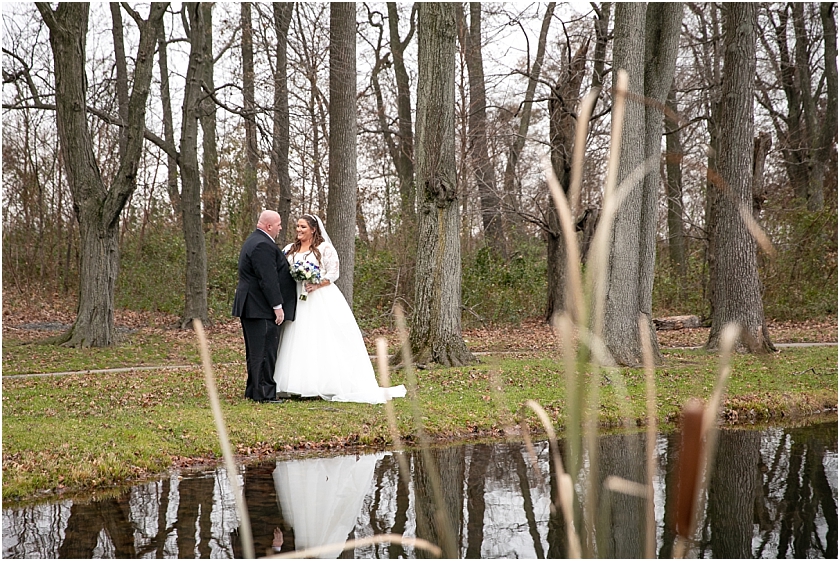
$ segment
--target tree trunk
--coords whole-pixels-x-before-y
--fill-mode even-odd
[[[185,306],[181,321],[182,328],[190,328],[193,319],[198,318],[206,325],[209,321],[207,303],[207,257],[202,224],[201,201],[201,186],[198,162],[197,146],[198,119],[201,109],[200,100],[202,95],[200,82],[206,74],[205,65],[209,63],[205,58],[205,24],[204,13],[198,2],[185,3],[184,8],[188,14],[191,32],[189,37],[190,45],[190,52],[184,93],[180,147],[180,167],[182,182],[182,225],[185,239],[186,255],[186,271]]]
[[[215,235],[219,227],[221,204],[221,190],[219,177],[216,129],[216,103],[209,97],[202,93],[202,98],[200,112],[200,121],[202,132],[203,164],[202,168],[203,188],[203,220],[205,228],[214,233],[212,239],[215,243]],[[214,4],[210,2],[203,2],[201,6],[205,22],[204,29],[205,34],[204,45],[205,74],[203,79],[210,92],[215,90],[214,76],[213,51],[212,11]]]
[[[405,66],[404,57],[404,52],[413,36],[415,19],[411,18],[411,28],[405,39],[401,40],[399,34],[399,19],[396,2],[387,2],[390,37],[390,45],[397,89],[398,127],[399,135],[398,139],[399,153],[397,168],[399,183],[401,220],[404,232],[413,233],[416,220],[416,205],[414,158],[414,144],[409,76]]]
[[[160,26],[158,36],[159,70],[161,78],[160,86],[163,124],[164,128],[164,141],[171,146],[175,146],[173,118],[172,112],[167,51],[167,43],[164,33],[164,27]],[[180,192],[178,182],[178,164],[176,159],[172,154],[167,154],[167,190],[176,220],[180,221],[182,214]]]
[[[511,212],[515,213],[519,208],[516,184],[516,169],[519,156],[524,146],[529,127],[535,89],[540,79],[541,69],[544,57],[548,33],[556,3],[551,1],[547,6],[543,19],[537,47],[536,55],[533,66],[529,69],[529,79],[524,102],[522,106],[518,131],[508,150],[508,157],[504,173],[504,208],[506,213]]]
[[[411,346],[415,359],[421,363],[432,361],[449,366],[466,364],[475,361],[463,340],[461,329],[461,280],[460,223],[455,161],[455,137],[454,122],[456,6],[451,3],[422,3],[418,8],[418,79],[417,142],[418,228],[417,261],[415,276],[415,306],[411,329]]]
[[[288,60],[287,55],[288,35],[294,3],[273,3],[275,32],[277,37],[275,74],[274,79],[274,100],[273,131],[271,155],[271,165],[269,171],[269,191],[267,195],[267,208],[276,208],[280,216],[284,228],[281,240],[290,240],[293,232],[289,220],[291,209],[291,183],[289,174],[290,122],[287,76],[288,72]]]
[[[259,150],[257,139],[255,94],[251,3],[244,2],[240,4],[242,37],[242,68],[244,124],[245,128],[246,162],[243,178],[243,197],[244,206],[242,234],[244,240],[250,233],[250,225],[255,224],[260,210],[260,206],[257,191],[257,172],[259,164]]]
[[[684,155],[681,138],[679,124],[669,118],[665,118],[664,123],[666,138],[666,154],[665,158],[666,176],[666,194],[668,210],[667,220],[668,228],[668,249],[671,263],[681,277],[685,276],[687,268],[685,244],[682,172],[682,162]],[[675,90],[672,88],[668,96],[667,105],[670,110],[678,114],[678,110]]]
[[[724,66],[719,118],[720,127],[719,150],[717,157],[717,188],[710,191],[711,213],[714,217],[712,236],[715,248],[714,259],[711,264],[712,296],[712,324],[706,347],[710,351],[719,349],[721,332],[729,322],[738,323],[742,329],[740,344],[751,352],[766,352],[774,350],[766,325],[762,300],[762,289],[758,274],[756,244],[738,211],[750,212],[752,203],[752,162],[754,119],[753,101],[754,89],[756,29],[756,6],[748,3],[725,3],[724,8]]]
[[[327,222],[326,226],[338,253],[341,265],[341,274],[336,284],[352,308],[355,255],[357,192],[357,171],[356,72],[356,22],[355,3],[337,2],[330,4],[330,93],[329,116],[330,127],[329,144],[329,193]]]
[[[682,21],[683,7],[682,2],[653,2],[648,4],[645,25],[645,65],[644,69],[645,115],[645,159],[660,162],[663,131],[663,114],[662,109],[673,82]],[[656,239],[659,195],[661,190],[661,177],[658,164],[655,169],[646,174],[643,187],[640,232],[639,300],[638,309],[647,319],[650,332],[639,336],[649,338],[656,363],[660,363],[662,359],[653,323],[652,300],[656,254]]]
[[[57,340],[73,347],[108,346],[114,342],[114,294],[119,262],[118,240],[120,213],[136,186],[136,174],[142,150],[146,105],[151,82],[154,48],[167,4],[153,3],[147,21],[137,18],[140,34],[131,94],[128,103],[125,152],[121,155],[118,170],[110,189],[105,188],[95,156],[87,121],[86,100],[85,48],[88,28],[89,5],[81,3],[61,3],[54,12],[48,3],[36,3],[37,7],[50,31],[50,42],[55,66],[56,116],[60,144],[80,230],[80,287],[77,319],[69,332]]]
[[[483,62],[481,47],[482,42],[481,29],[481,4],[477,2],[469,2],[470,22],[468,28],[462,7],[458,9],[458,16],[461,40],[465,51],[469,78],[469,86],[470,98],[468,116],[469,140],[468,138],[469,153],[480,202],[482,223],[486,245],[497,255],[504,255],[505,243],[499,196],[496,190],[495,170],[488,151],[486,102]]]
[[[752,166],[752,182],[751,186],[752,196],[752,207],[753,217],[758,221],[763,204],[766,199],[765,182],[765,164],[767,156],[772,146],[772,138],[770,134],[765,132],[761,132],[754,138]]]
[[[628,71],[630,97],[626,105],[618,177],[619,183],[650,159],[659,159],[662,134],[662,112],[654,105],[664,101],[673,79],[683,4],[675,3],[652,3],[647,6],[636,3],[621,3],[616,6],[615,25],[614,66]],[[612,233],[613,242],[610,249],[604,323],[604,340],[614,360],[620,365],[636,365],[642,362],[641,337],[647,337],[653,350],[655,363],[662,362],[652,320],[653,273],[655,261],[657,208],[659,187],[659,175],[658,170],[647,174],[641,184],[633,186],[616,215]],[[647,316],[649,328],[648,333],[639,333],[638,320],[640,314]],[[643,95],[650,103],[638,101]]]
[[[115,63],[117,79],[115,83],[117,94],[119,118],[125,123],[128,119],[128,77],[124,39],[124,35],[120,3],[110,1],[109,6],[112,18],[112,35],[114,46]],[[127,140],[126,133],[128,131],[124,128],[120,130],[119,143],[119,157],[123,157],[125,153]]]
[[[564,192],[568,196],[571,180],[572,158],[577,120],[576,118],[581,88],[586,69],[586,59],[589,43],[585,42],[580,47],[568,64],[561,71],[556,83],[552,89],[548,102],[550,155],[552,168]],[[556,313],[562,311],[565,307],[567,255],[566,242],[563,237],[555,204],[549,195],[547,213],[548,228],[545,232],[547,243],[547,300],[544,318],[549,323]]]

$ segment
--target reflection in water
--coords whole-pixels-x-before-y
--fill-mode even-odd
[[[240,467],[237,475],[243,484],[258,556],[272,553],[272,543],[282,533],[282,552],[385,533],[421,537],[442,545],[447,539],[457,556],[469,558],[554,558],[566,556],[564,525],[559,513],[553,515],[550,502],[556,483],[546,443],[537,444],[538,462],[535,468],[520,444],[475,444],[431,450],[441,477],[444,511],[433,509],[431,480],[420,454],[408,454],[408,485],[402,479],[398,460],[393,453],[298,460]],[[837,423],[831,422],[800,428],[777,428],[760,431],[725,430],[720,433],[719,447],[694,557],[837,557],[838,534],[837,513]],[[90,503],[59,502],[4,509],[2,556],[10,558],[233,558],[242,556],[236,511],[224,468],[182,478],[175,474],[159,481],[137,486],[119,497]],[[640,499],[612,493],[605,494],[598,510],[597,547],[603,557],[637,557],[642,553],[644,504]],[[658,442],[658,472],[655,482],[658,555],[665,558],[672,553],[673,534],[668,523],[674,506],[671,478],[679,453],[677,435],[662,435]],[[601,438],[599,482],[611,474],[642,482],[642,435],[615,435]],[[380,543],[332,556],[364,558],[424,557],[422,550]],[[581,520],[581,506],[576,506],[576,517]],[[440,523],[448,518],[448,532]]]

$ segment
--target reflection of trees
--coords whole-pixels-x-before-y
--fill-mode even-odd
[[[279,508],[272,474],[276,466],[274,462],[262,464],[246,466],[244,472],[243,492],[250,520],[254,543],[254,551],[257,556],[271,554],[271,547],[274,535],[274,529],[279,527],[283,530],[284,538],[283,551],[294,550],[294,532],[288,525],[284,525]],[[238,534],[231,540],[235,558],[244,558],[240,536]]]
[[[440,476],[440,487],[444,505],[436,505],[432,484],[432,479],[435,475],[422,459],[422,454],[415,455],[414,470],[415,508],[417,524],[417,536],[428,540],[442,547],[446,557],[457,552],[457,545],[460,541],[459,531],[462,519],[463,479],[465,472],[465,446],[429,450]],[[428,557],[429,553],[419,548],[416,552],[418,557]]]
[[[703,525],[705,532],[699,547],[699,557],[838,557],[838,532],[834,457],[837,450],[837,425],[830,423],[810,427],[761,431],[721,431]],[[3,510],[3,557],[88,557],[95,555],[122,557],[241,557],[241,544],[225,470],[212,473],[170,478],[137,487],[125,495],[92,503],[41,505]],[[535,473],[520,444],[472,444],[430,451],[440,469],[445,511],[460,555],[470,558],[484,556],[566,557],[565,527],[559,511],[550,514],[548,506],[557,484],[545,442],[536,444],[539,473]],[[410,485],[402,479],[396,454],[383,455],[371,473],[374,481],[351,535],[391,533],[411,535],[416,521],[416,535],[441,545],[445,537],[436,520],[429,473],[416,452],[408,454],[412,468]],[[269,550],[276,526],[284,532],[284,550],[295,550],[295,533],[277,504],[272,465],[244,468],[245,492],[258,556]],[[644,519],[644,500],[615,493],[605,493],[599,516],[604,514],[606,524],[599,529],[599,555],[635,558],[641,554]],[[612,475],[643,482],[643,435],[602,437],[600,448],[602,478]],[[672,555],[673,535],[667,520],[673,508],[673,480],[669,477],[678,456],[678,433],[660,438],[660,471],[658,497],[664,497],[665,518],[659,557]],[[428,555],[422,551],[386,544],[356,551],[356,555],[393,558]]]
[[[523,498],[523,507],[527,521],[529,534],[533,542],[537,558],[545,558],[545,553],[543,548],[536,518],[533,500],[531,494],[531,487],[528,475],[528,471],[523,454],[524,450],[521,445],[510,445],[509,454],[515,463],[517,477],[520,492]]]
[[[472,559],[481,558],[481,547],[484,540],[484,520],[486,505],[484,496],[485,492],[487,468],[492,452],[492,446],[485,444],[476,444],[471,447],[469,470],[467,477],[467,505],[468,519],[466,531],[467,539],[465,558]]]
[[[402,535],[406,532],[406,525],[408,520],[409,502],[409,491],[404,478],[400,473],[400,467],[398,457],[399,452],[383,455],[376,467],[374,478],[375,482],[373,499],[369,506],[366,502],[363,508],[368,507],[369,524],[373,534],[381,534],[392,533]],[[394,559],[407,557],[405,550],[401,545],[393,543],[381,545],[376,557],[386,557],[390,559]],[[365,551],[362,556],[374,556]],[[393,512],[393,522],[389,519]]]
[[[659,459],[665,487],[664,520],[664,528],[662,541],[658,556],[661,559],[672,558],[674,542],[676,537],[674,516],[675,516],[677,483],[676,478],[679,454],[680,433],[675,431],[670,433],[665,437],[667,442],[665,455]]]
[[[603,481],[611,475],[639,483],[645,483],[644,433],[634,434],[604,436],[600,438],[599,447],[600,460],[599,471],[601,503],[605,507],[597,516],[601,519],[596,537],[599,556],[618,558],[640,558],[643,553],[643,539],[645,535],[645,499],[620,493],[607,491],[603,487]]]
[[[751,543],[753,535],[753,517],[755,506],[761,502],[761,474],[759,470],[760,458],[761,432],[755,431],[726,431],[720,432],[712,477],[709,489],[708,510],[709,524],[711,531],[711,550],[715,558],[752,558]]]
[[[211,533],[211,523],[210,516],[213,505],[213,494],[215,481],[212,475],[182,479],[178,486],[179,498],[176,523],[178,554],[179,558],[195,558],[197,553],[200,558],[210,558],[211,551],[209,544]],[[165,509],[161,509],[161,515],[165,515]],[[198,521],[198,529],[195,527]]]
[[[104,499],[88,504],[76,504],[72,505],[64,539],[59,549],[59,558],[93,558],[99,539],[100,532],[104,530],[113,544],[113,558],[135,558],[134,532],[128,516],[128,494],[124,494],[117,498]]]
[[[837,425],[824,424],[819,427],[798,428],[786,431],[787,439],[783,439],[781,445],[788,439],[790,446],[790,460],[784,482],[784,499],[779,506],[780,525],[778,557],[790,556],[790,547],[794,558],[814,557],[837,558],[838,546],[837,506],[826,474],[823,460],[826,454],[826,443],[836,451],[837,447]],[[828,528],[824,544],[820,538],[816,520],[821,513]]]

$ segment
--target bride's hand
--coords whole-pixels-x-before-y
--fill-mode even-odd
[[[306,283],[305,285],[304,283],[304,288],[307,293],[310,293],[320,288],[320,284],[316,284]]]

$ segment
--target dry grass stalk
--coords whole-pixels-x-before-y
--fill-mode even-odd
[[[580,540],[574,525],[574,514],[572,506],[574,494],[571,477],[565,473],[560,455],[555,432],[550,419],[544,409],[535,401],[527,400],[525,404],[536,413],[544,428],[548,437],[552,459],[557,477],[557,495],[554,502],[560,506],[566,525],[567,536],[569,547],[568,558],[581,558]]]
[[[704,500],[711,477],[711,468],[715,453],[718,433],[717,426],[723,396],[731,371],[731,356],[739,337],[741,329],[737,324],[731,323],[725,326],[721,338],[721,353],[719,374],[712,397],[701,418],[701,439],[703,443],[700,448],[696,471],[697,471],[694,487],[695,491],[688,525],[683,532],[678,532],[679,536],[674,551],[674,558],[683,558],[695,534],[697,522],[705,508]]]
[[[410,478],[410,469],[404,453],[404,450],[400,436],[393,404],[390,398],[385,401],[386,416],[394,447],[400,468],[400,474],[407,488],[409,488]],[[377,357],[380,379],[380,384],[384,387],[391,387],[389,365],[387,350],[387,340],[382,337],[376,338]]]
[[[647,337],[641,337],[643,359],[645,372],[646,389],[647,428],[646,449],[647,469],[646,478],[647,488],[645,552],[645,557],[650,559],[655,557],[656,531],[653,482],[656,471],[656,454],[657,414],[655,380],[655,373],[653,353],[650,341]],[[648,333],[649,327],[647,317],[643,314],[639,315],[639,334]]]
[[[424,550],[439,558],[442,554],[441,548],[421,538],[407,538],[397,534],[380,534],[368,537],[339,543],[308,548],[303,550],[272,555],[265,558],[272,559],[317,558],[323,556],[330,556],[348,550],[383,543],[395,543],[407,547],[412,547]]]
[[[647,486],[643,484],[625,479],[618,476],[611,475],[606,477],[603,484],[604,488],[610,491],[641,498],[647,498],[648,494]]]
[[[235,501],[236,508],[240,524],[240,532],[244,557],[250,559],[255,558],[253,539],[249,517],[244,497],[239,483],[237,466],[234,460],[227,431],[222,412],[211,361],[207,339],[201,321],[196,318],[192,322],[199,342],[199,346],[205,378],[205,383],[223,454],[229,482]]]

